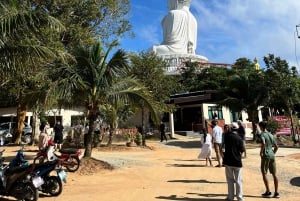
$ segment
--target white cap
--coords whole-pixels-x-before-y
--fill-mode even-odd
[[[237,123],[236,122],[232,122],[231,127],[233,129],[238,129],[239,127]]]

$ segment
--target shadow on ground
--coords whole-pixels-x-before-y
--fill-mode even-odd
[[[180,197],[176,195],[164,196],[160,196],[156,197],[156,199],[169,200],[174,200],[191,201],[208,201],[206,200],[215,201],[224,201],[224,198],[227,196],[224,194],[202,194],[201,196],[205,198],[194,198],[184,197],[180,196]],[[200,195],[200,194],[191,193],[187,193],[189,194]],[[219,197],[221,198],[218,198]]]
[[[167,182],[174,182],[189,183],[211,183],[209,184],[216,183],[223,184],[227,182],[213,182],[205,180],[171,180]]]
[[[166,144],[166,145],[171,146],[173,146],[183,148],[198,148],[200,149],[202,145],[201,144],[200,140],[190,141],[183,141],[177,140],[179,141],[170,141],[169,143],[169,140]]]
[[[176,167],[207,167],[205,165],[193,164],[170,164],[166,165],[168,166],[171,167],[169,166]]]
[[[300,177],[295,177],[291,179],[290,182],[291,185],[300,187]]]

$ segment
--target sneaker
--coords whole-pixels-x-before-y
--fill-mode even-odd
[[[271,192],[266,191],[266,192],[261,195],[264,197],[271,197]]]
[[[275,194],[274,192],[273,198],[280,198],[280,196],[278,192],[276,192]]]

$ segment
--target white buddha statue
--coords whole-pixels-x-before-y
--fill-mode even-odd
[[[153,46],[152,50],[159,55],[182,54],[195,54],[196,45],[197,39],[197,22],[194,16],[189,10],[191,0],[168,0],[168,6],[169,10],[168,14],[164,17],[162,21],[163,35],[163,42],[157,46]]]

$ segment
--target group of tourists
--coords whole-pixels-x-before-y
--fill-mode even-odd
[[[210,166],[213,166],[212,161],[212,149],[214,148],[216,155],[216,159],[218,163],[215,167],[225,167],[225,172],[228,188],[228,194],[226,200],[229,201],[233,201],[236,193],[237,201],[244,201],[243,195],[242,154],[246,159],[246,142],[245,129],[243,126],[241,121],[231,123],[231,125],[224,125],[224,130],[219,126],[217,120],[213,120],[211,123],[212,130],[212,134],[208,133],[203,128],[202,148],[198,158],[206,160],[206,166],[208,166],[208,161]],[[278,179],[276,175],[276,168],[275,155],[278,149],[275,137],[271,133],[266,130],[267,123],[263,121],[258,124],[261,131],[260,135],[261,141],[260,153],[261,161],[261,172],[266,191],[262,195],[262,197],[270,197],[279,198],[278,187]],[[273,176],[275,190],[273,196],[270,190],[267,174],[268,170]]]
[[[49,133],[50,127],[49,123],[47,122],[45,122],[40,125],[40,131],[39,140],[38,144],[39,150],[43,150],[47,148],[48,147],[48,143],[51,138],[51,133]],[[60,121],[57,121],[53,128],[54,132],[54,137],[53,141],[55,145],[55,149],[60,149],[62,148],[63,140],[63,132],[64,128]]]

